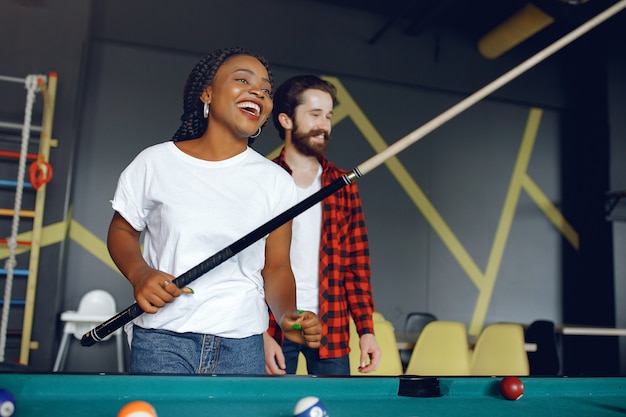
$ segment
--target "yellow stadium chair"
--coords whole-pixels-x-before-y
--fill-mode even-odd
[[[525,349],[524,329],[521,324],[511,323],[495,323],[487,326],[483,329],[478,338],[471,357],[471,363],[470,367],[471,375],[478,376],[529,376],[529,364],[528,355]]]
[[[296,375],[308,375],[307,365],[306,360],[303,353],[301,352],[300,351],[298,358],[297,368],[296,371]]]
[[[469,351],[468,347],[466,326],[463,322],[436,320],[427,324],[420,334],[404,374],[408,375],[431,376],[466,376],[470,374]]]
[[[374,312],[372,315],[373,322],[374,321],[387,321],[383,314],[379,312]]]
[[[393,325],[388,321],[383,318],[374,316],[374,331],[376,339],[381,351],[381,357],[377,370],[367,373],[362,373],[358,371],[360,364],[360,356],[359,337],[354,322],[350,320],[350,352],[349,356],[350,364],[350,373],[354,376],[395,376],[402,375],[403,371],[402,364],[398,348]]]
[[[406,335],[412,334],[413,340],[414,343],[417,339],[419,335],[427,323],[429,323],[438,319],[434,314],[426,312],[409,312],[405,320],[403,331]],[[400,354],[404,369],[408,364],[412,351],[412,349],[401,349]]]

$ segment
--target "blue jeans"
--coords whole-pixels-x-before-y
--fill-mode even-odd
[[[265,375],[265,367],[263,338],[260,334],[241,339],[234,339],[194,333],[177,333],[165,330],[153,329],[144,329],[138,326],[134,326],[131,350],[131,360],[130,373],[137,374],[153,373],[194,374],[232,374]]]
[[[303,353],[306,359],[308,373],[311,375],[325,376],[326,375],[342,375],[346,376],[350,375],[350,371],[349,356],[347,355],[337,358],[333,358],[321,359],[319,355],[319,350],[310,348],[306,346],[290,341],[285,338],[283,344],[283,353],[285,357],[286,365],[286,372],[289,374],[296,374],[299,352]]]

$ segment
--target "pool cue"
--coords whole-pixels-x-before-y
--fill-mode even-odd
[[[346,185],[354,181],[355,177],[360,175],[356,173],[357,169],[346,174],[294,206],[264,224],[181,275],[171,281],[181,289],[196,279],[219,265],[263,237]],[[115,331],[143,313],[139,305],[135,303],[115,316],[83,335],[80,343],[84,346],[89,346],[101,341]]]
[[[570,32],[561,38],[479,90],[364,162],[343,176],[296,205],[264,224],[229,246],[223,249],[173,280],[180,289],[219,265],[228,259],[322,200],[371,171],[383,163],[460,113],[523,73],[620,11],[626,7],[626,0],[621,0]],[[143,313],[140,307],[135,303],[115,316],[86,333],[81,340],[82,346],[89,346],[101,341],[115,331]]]

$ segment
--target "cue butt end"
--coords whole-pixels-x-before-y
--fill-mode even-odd
[[[97,342],[96,341],[92,336],[91,331],[87,333],[82,337],[80,342],[82,346],[88,347],[93,345]]]

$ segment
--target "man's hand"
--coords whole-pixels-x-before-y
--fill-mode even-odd
[[[382,354],[380,349],[373,334],[364,334],[359,338],[360,356],[360,365],[358,369],[360,373],[367,373],[376,370],[379,364]]]
[[[284,355],[281,347],[275,339],[266,332],[263,333],[265,356],[265,370],[267,375],[282,375],[286,374],[286,367]]]

